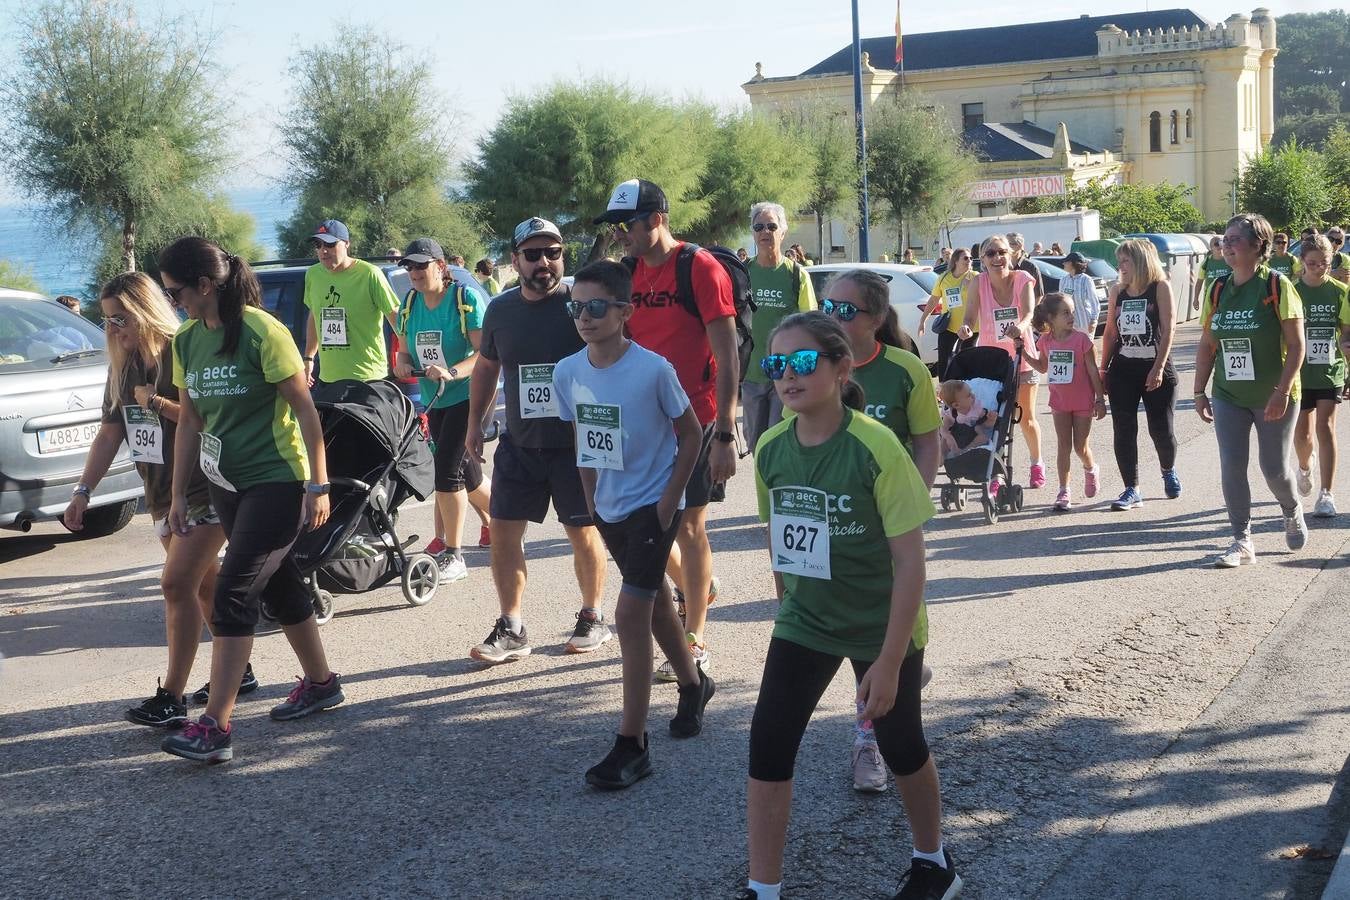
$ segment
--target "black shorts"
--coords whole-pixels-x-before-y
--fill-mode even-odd
[[[1321,388],[1313,389],[1303,388],[1301,393],[1300,410],[1306,411],[1315,409],[1319,401],[1324,400],[1340,404],[1343,390],[1339,388]]]
[[[677,510],[670,527],[663,532],[660,526],[655,503],[638,509],[624,519],[616,522],[609,522],[596,515],[595,524],[605,544],[621,573],[623,590],[651,599],[655,598],[665,576],[665,570],[681,517],[681,511]]]
[[[465,443],[468,425],[469,403],[465,401],[451,406],[431,409],[427,411],[428,427],[434,447],[435,491],[453,493],[463,489],[474,491],[483,483],[482,465],[467,455]]]
[[[685,509],[704,507],[711,502],[720,502],[725,499],[725,483],[712,483],[709,468],[709,455],[713,440],[712,434],[715,429],[714,423],[704,426],[699,455],[686,487],[685,494]]]
[[[505,520],[543,522],[551,499],[559,522],[566,526],[589,526],[592,522],[577,468],[575,448],[526,448],[515,445],[508,435],[502,435],[494,456],[493,481],[489,515]]]

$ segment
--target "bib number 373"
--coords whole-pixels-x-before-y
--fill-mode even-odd
[[[576,411],[577,465],[582,467],[623,471],[621,411],[619,405],[577,403]]]
[[[550,364],[520,365],[518,372],[520,414],[522,419],[558,418],[559,413],[558,406],[553,385],[554,364]]]
[[[1336,333],[1334,328],[1319,328],[1311,327],[1306,329],[1306,362],[1315,365],[1331,365],[1333,361],[1333,348],[1335,344]]]
[[[1221,340],[1221,346],[1226,381],[1255,381],[1254,362],[1250,338],[1229,338]]]
[[[780,573],[827,580],[831,578],[828,498],[825,492],[809,487],[794,487],[773,488],[770,495],[770,538],[773,561],[772,569]]]
[[[122,407],[126,423],[126,436],[132,461],[140,463],[164,464],[163,431],[159,417],[152,411],[138,405],[130,405]]]

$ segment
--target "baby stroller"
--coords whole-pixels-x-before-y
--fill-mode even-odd
[[[997,416],[992,435],[987,442],[969,446],[944,460],[944,469],[950,483],[941,485],[940,502],[943,510],[966,509],[968,491],[978,490],[986,520],[990,525],[997,522],[1000,511],[1021,511],[1023,504],[1023,487],[1013,483],[1012,444],[1012,425],[1020,421],[1022,413],[1016,401],[1021,352],[1013,359],[1003,348],[986,346],[966,349],[952,356],[944,380],[964,380],[985,409],[997,411]],[[991,482],[996,474],[1003,485],[996,495],[991,489]]]
[[[302,533],[294,548],[295,560],[311,587],[317,620],[321,625],[333,618],[333,592],[355,593],[373,590],[399,578],[405,600],[418,607],[433,599],[441,577],[436,559],[428,554],[404,552],[419,539],[415,534],[400,542],[396,529],[399,506],[411,495],[423,501],[434,492],[433,459],[412,403],[393,382],[342,381],[318,386],[313,395],[323,428],[329,478],[331,517],[320,528]]]

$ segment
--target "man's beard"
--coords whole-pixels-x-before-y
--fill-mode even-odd
[[[537,271],[524,281],[534,291],[545,294],[550,293],[556,288],[560,280],[552,270],[546,268]]]

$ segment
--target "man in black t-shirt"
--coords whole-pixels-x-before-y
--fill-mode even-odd
[[[593,651],[612,636],[600,610],[605,578],[605,550],[591,519],[576,464],[574,426],[560,419],[552,386],[554,364],[585,347],[565,306],[571,295],[563,283],[563,245],[557,225],[536,216],[519,224],[513,234],[512,263],[520,277],[518,285],[494,298],[483,318],[478,362],[472,374],[467,452],[483,462],[482,425],[493,413],[499,375],[503,375],[508,423],[494,456],[491,503],[491,563],[501,613],[487,639],[470,650],[470,657],[493,664],[523,657],[531,652],[522,617],[522,601],[527,576],[523,540],[528,520],[542,524],[551,501],[571,544],[583,605],[565,651],[573,653]]]
[[[1044,285],[1040,270],[1025,254],[1025,247],[1023,235],[1019,233],[1013,232],[1005,235],[1012,254],[1012,262],[1015,268],[1025,271],[1033,277],[1034,300],[1038,301],[1044,296]]]

